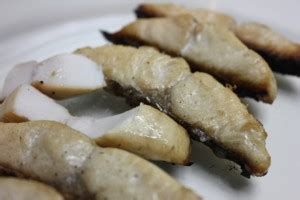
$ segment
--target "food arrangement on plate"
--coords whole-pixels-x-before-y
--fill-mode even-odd
[[[271,163],[271,158],[266,148],[267,134],[263,126],[248,110],[239,97],[249,97],[270,104],[276,100],[277,87],[273,72],[300,76],[300,45],[290,41],[266,26],[256,23],[239,24],[228,15],[214,11],[202,9],[193,10],[174,4],[142,4],[135,9],[138,19],[114,33],[102,32],[105,38],[114,43],[98,47],[82,47],[73,52],[54,56],[40,62],[32,61],[16,65],[7,75],[1,94],[0,121],[0,165],[2,174],[33,180],[24,180],[16,178],[0,178],[0,184],[5,188],[0,195],[7,195],[14,199],[22,199],[14,194],[13,184],[20,185],[24,198],[30,199],[35,191],[39,199],[138,199],[202,199],[198,195],[178,182],[166,173],[147,160],[163,161],[180,165],[191,165],[190,159],[192,140],[200,142],[210,147],[217,156],[234,162],[240,166],[242,175],[246,177],[266,175]],[[115,95],[124,97],[133,108],[128,111],[114,116],[103,118],[72,116],[66,108],[55,101],[88,94],[97,90],[105,90]]]

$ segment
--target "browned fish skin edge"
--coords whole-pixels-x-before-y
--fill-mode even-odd
[[[145,10],[145,5],[142,4],[138,6],[134,11],[135,14],[137,18],[149,18],[160,17],[164,17],[162,16],[157,15],[157,13],[155,13],[149,12],[146,8]]]
[[[229,82],[234,82],[231,80],[227,80],[221,77],[219,77],[212,73],[208,71],[203,71],[203,70],[200,72],[204,72],[210,74],[215,78],[221,83],[225,86],[229,84],[229,85],[233,86],[232,91],[236,93],[240,97],[250,97],[257,101],[262,101],[266,103],[272,104],[274,100],[270,100],[268,93],[264,88],[263,84],[261,87],[261,88],[256,87],[256,88],[251,87],[251,86],[246,84],[245,82],[243,85],[240,81],[239,86],[233,85]],[[192,62],[189,60],[185,59],[189,64],[192,72],[200,71],[196,64]]]
[[[246,84],[243,85],[245,86],[241,85],[236,90],[232,90],[239,96],[242,97],[250,97],[256,100],[257,101],[262,101],[266,103],[272,104],[274,100],[270,100],[268,97],[268,92],[263,89],[262,89],[258,91],[256,87],[255,89],[250,86]],[[132,37],[124,36],[118,32],[114,34],[109,33],[105,31],[101,31],[101,32],[106,39],[115,44],[119,44],[128,45],[135,47],[139,47],[143,45],[148,45],[152,46],[152,45],[138,40],[137,38]],[[198,69],[197,65],[186,59],[186,60],[189,64],[192,71],[201,71],[199,70],[195,70]],[[224,78],[219,77],[213,76],[224,85],[228,84],[228,81],[224,80]],[[174,57],[178,57],[177,53],[171,52],[165,52],[168,54]],[[155,48],[159,49],[159,51],[164,53],[165,51],[155,46]],[[211,74],[210,72],[202,71],[207,73]],[[260,88],[264,88],[263,86]]]
[[[241,175],[247,178],[250,178],[252,174],[252,172],[251,171],[247,169],[245,162],[241,158],[240,156],[232,152],[218,144],[209,136],[203,131],[201,129],[192,127],[187,125],[183,125],[188,131],[190,133],[194,133],[190,135],[192,139],[202,143],[209,147],[217,157],[230,160],[234,162],[240,166],[241,170]],[[199,134],[194,134],[196,132]]]
[[[104,37],[105,38],[109,41],[115,44],[120,44],[129,45],[135,47],[140,47],[143,43],[137,39],[136,38],[132,38],[126,37],[128,38],[123,37],[122,35],[117,33],[116,34],[110,33],[102,30],[100,31]]]
[[[7,123],[14,122],[18,123],[23,122],[25,122],[29,120],[25,117],[16,115],[15,113],[11,112],[8,113],[5,113],[3,117],[3,122]]]
[[[293,55],[289,56],[291,58],[281,56],[279,55],[273,54],[270,52],[265,51],[255,47],[253,45],[246,43],[245,43],[249,48],[255,51],[263,57],[267,62],[271,68],[274,72],[280,73],[284,75],[292,75],[300,77],[300,57],[297,57]]]
[[[221,145],[214,141],[214,139],[207,135],[205,132],[198,128],[194,128],[187,124],[181,120],[177,119],[173,114],[163,109],[161,111],[167,114],[184,127],[186,128],[192,139],[202,143],[206,145],[211,148],[214,153],[217,157],[224,158],[232,161],[240,165],[241,169],[241,175],[247,178],[254,174],[247,167],[247,165],[243,159],[238,155],[232,152],[221,146]],[[105,90],[116,95],[125,97],[129,105],[133,106],[137,106],[141,102],[152,106],[158,109],[162,108],[164,106],[158,106],[154,99],[144,97],[144,95],[133,88],[125,88],[121,87],[118,83],[107,79],[107,86]],[[263,176],[267,173],[260,175]],[[198,134],[194,134],[197,132]]]
[[[2,165],[4,164],[0,164],[0,174],[1,176],[10,177],[17,177],[21,178],[28,179],[29,176],[26,176],[26,175],[19,172],[15,170],[12,170],[10,167],[6,166]]]

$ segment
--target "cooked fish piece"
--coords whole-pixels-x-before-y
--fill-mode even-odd
[[[30,180],[27,180],[15,178],[9,177],[11,178],[1,177],[0,180],[0,199],[3,200],[63,200],[63,197],[54,189],[53,188],[38,182]]]
[[[129,151],[148,159],[165,161],[177,164],[181,164],[185,165],[189,164],[189,158],[191,146],[189,137],[185,129],[178,124],[172,119],[158,110],[149,106],[142,104],[128,111],[114,116],[103,118],[79,117],[71,116],[67,109],[57,103],[52,99],[43,94],[33,87],[29,85],[22,85],[16,89],[13,93],[6,98],[0,108],[0,121],[9,122],[21,122],[37,120],[49,120],[63,123],[81,132],[94,139],[99,146],[106,147],[115,147]]]
[[[53,186],[64,195],[65,199],[94,199],[98,200],[109,199],[147,199],[151,200],[164,199],[176,200],[189,199],[193,200],[200,199],[195,193],[180,184],[156,166],[135,155],[119,149],[97,147],[94,142],[87,137],[72,129],[60,123],[47,121],[35,121],[15,124],[13,123],[0,123],[0,166],[11,172],[44,182]]]
[[[236,23],[234,19],[230,16],[223,13],[217,12],[212,10],[200,8],[194,9],[189,9],[183,6],[178,5],[169,3],[143,3],[138,6],[135,11],[137,16],[137,17],[141,18],[164,17],[172,17],[180,15],[189,14],[193,16],[198,21],[202,23],[213,23],[227,28],[232,29],[235,27]]]
[[[291,41],[282,35],[272,30],[265,25],[256,22],[252,22],[237,24],[233,18],[223,13],[204,9],[190,9],[174,4],[156,4],[146,3],[140,5],[136,10],[137,17],[172,17],[184,14],[189,14],[202,23],[212,23],[229,29],[235,32],[236,36],[251,49],[252,49],[259,53],[269,64],[273,71],[285,74],[300,76],[300,44]]]
[[[250,48],[256,51],[264,57],[274,71],[284,74],[288,74],[293,75],[300,76],[300,44],[291,41],[282,35],[274,31],[265,25],[253,22],[239,24],[235,29],[235,33],[239,39],[243,42]]]
[[[2,100],[11,93],[14,89],[23,84],[31,84],[47,95],[57,99],[62,99],[86,93],[102,88],[106,85],[101,68],[94,62],[82,56],[71,54],[62,54],[50,58],[39,63],[32,61],[16,65],[9,73],[6,78],[1,95]]]
[[[108,45],[103,47],[93,48],[85,48],[77,50],[76,52],[86,56],[103,66],[103,70],[109,89],[114,92],[125,97],[133,103],[140,102],[144,102],[150,104],[168,114],[188,129],[192,137],[203,142],[219,153],[241,165],[245,176],[251,174],[258,176],[266,174],[270,165],[270,157],[265,147],[265,140],[267,135],[261,124],[250,114],[237,96],[229,89],[223,86],[212,77],[205,73],[191,73],[188,64],[181,58],[171,58],[170,56],[162,54],[153,48],[147,47],[136,48],[117,45]]]
[[[193,70],[206,72],[212,75],[224,83],[228,83],[232,85],[241,96],[250,96],[267,103],[272,103],[276,97],[277,91],[276,83],[272,72],[267,63],[256,53],[248,48],[238,40],[231,31],[215,25],[206,23],[202,24],[198,22],[190,15],[183,15],[170,18],[163,18],[141,19],[134,22],[126,26],[118,32],[111,34],[105,34],[108,39],[115,43],[132,44],[143,44],[152,45],[170,54],[184,57],[190,64]]]

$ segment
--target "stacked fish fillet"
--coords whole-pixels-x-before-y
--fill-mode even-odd
[[[299,75],[300,45],[291,42],[265,26],[252,23],[238,25],[233,18],[224,14],[202,9],[194,10],[171,4],[143,4],[136,9],[137,17],[146,17],[150,19],[139,19],[113,34],[104,32],[104,36],[111,41],[120,45],[109,45],[93,48],[88,47],[79,49],[73,53],[58,55],[40,62],[32,61],[16,65],[7,75],[1,95],[2,103],[0,109],[0,155],[1,174],[36,180],[32,181],[13,178],[0,178],[0,198],[21,199],[11,185],[20,185],[24,199],[30,199],[34,193],[41,199],[172,199],[202,199],[192,191],[183,186],[157,167],[146,160],[157,160],[182,165],[190,165],[191,139],[207,144],[217,155],[235,162],[241,166],[242,176],[264,176],[268,171],[271,159],[265,145],[267,135],[261,123],[250,114],[237,95],[251,97],[270,104],[275,100],[277,92],[276,82],[272,70],[287,74]],[[104,90],[125,97],[134,108],[118,115],[102,118],[74,116],[64,107],[56,101],[90,93],[98,90]]]

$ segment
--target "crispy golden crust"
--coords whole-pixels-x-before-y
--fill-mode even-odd
[[[150,45],[159,48],[160,50],[176,56],[181,56],[189,62],[194,71],[199,71],[206,72],[212,75],[224,84],[229,84],[236,87],[236,92],[242,96],[248,96],[271,104],[275,100],[277,93],[277,86],[272,72],[267,63],[256,53],[249,49],[236,38],[232,32],[212,24],[204,24],[197,22],[194,18],[189,15],[181,15],[176,17],[166,18],[144,19],[138,20],[126,26],[119,31],[113,34],[103,33],[106,38],[116,44],[128,44],[133,46],[146,45]]]
[[[239,39],[243,42],[250,48],[256,51],[262,55],[270,65],[273,71],[279,72],[283,74],[288,74],[293,75],[300,76],[300,45],[289,40],[288,39],[272,30],[268,27],[262,24],[251,22],[253,23],[246,23],[237,25],[235,29],[235,33]]]

